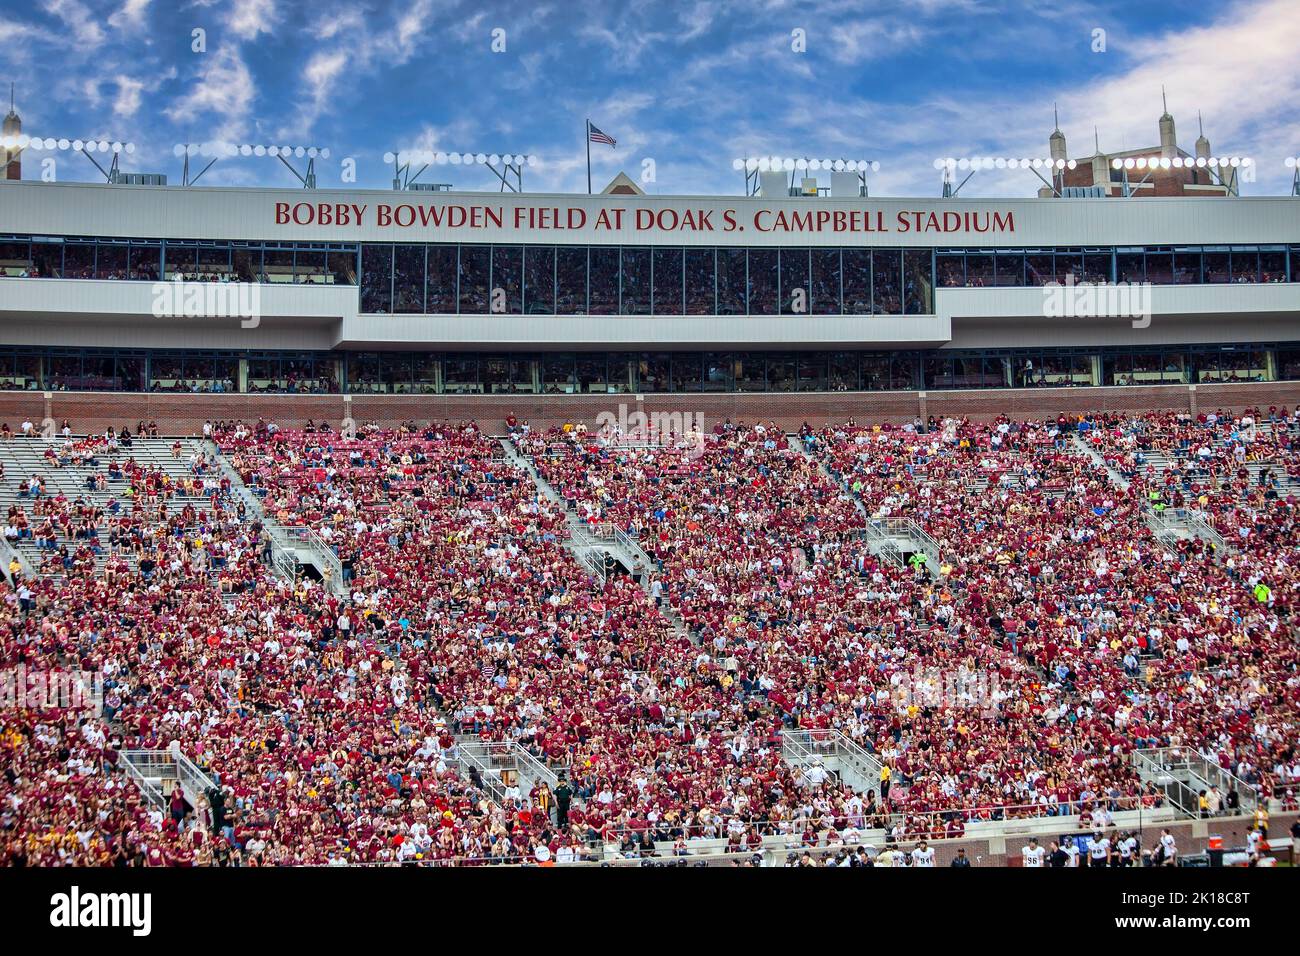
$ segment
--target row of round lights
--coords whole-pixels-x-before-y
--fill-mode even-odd
[[[95,152],[119,154],[123,152],[130,154],[135,152],[135,144],[89,139],[73,139],[30,136],[24,134],[16,136],[12,135],[3,137],[0,141],[5,148],[31,149],[36,151],[45,150],[51,151],[71,149],[77,151]]]
[[[1249,167],[1254,163],[1250,157],[1226,157],[1222,158],[1188,157],[1130,157],[1113,159],[1111,164],[1113,169],[1151,169],[1229,167]]]
[[[220,141],[197,144],[176,144],[173,148],[173,154],[178,157],[187,155],[209,157],[260,156],[310,158],[328,158],[331,151],[327,148],[296,146],[269,146],[257,144],[238,144]]]
[[[1075,160],[1057,159],[988,157],[950,158],[935,159],[933,165],[935,169],[962,170],[999,169],[1074,169],[1078,166]]]
[[[880,171],[880,162],[863,160],[825,159],[811,159],[773,156],[765,157],[738,158],[733,160],[732,169],[739,170],[766,172],[771,171],[816,171],[820,170],[835,171],[853,171],[857,172]]]
[[[1287,156],[1284,161],[1284,165],[1288,168],[1300,168],[1300,157]]]
[[[397,163],[402,166],[411,163],[446,165],[479,165],[536,166],[538,162],[536,155],[484,153],[432,151],[428,150],[404,150],[396,152],[386,152],[383,157],[385,163]]]

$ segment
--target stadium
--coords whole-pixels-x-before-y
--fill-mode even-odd
[[[647,866],[1153,867],[1290,864],[1299,818],[1300,199],[1239,195],[1240,160],[1180,149],[1167,111],[1153,147],[1073,160],[1054,131],[1037,197],[868,196],[867,162],[737,159],[744,195],[649,195],[627,174],[595,193],[524,191],[525,156],[503,158],[519,189],[316,188],[192,184],[187,153],[184,185],[112,175],[103,184],[22,178],[35,148],[11,109],[0,190],[0,505],[5,509],[0,754],[0,862],[10,866],[642,867]]]

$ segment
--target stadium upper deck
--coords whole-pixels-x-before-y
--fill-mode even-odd
[[[1300,377],[1300,208],[1294,198],[937,200],[503,194],[152,187],[8,182],[0,186],[0,383],[19,388],[138,390],[468,392],[830,391],[1261,381]]]

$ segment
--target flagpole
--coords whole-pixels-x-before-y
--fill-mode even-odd
[[[588,187],[589,196],[591,193],[591,177],[590,154],[590,123],[589,118],[586,121],[585,137],[586,143],[587,171]]]

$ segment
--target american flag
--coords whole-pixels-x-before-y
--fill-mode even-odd
[[[601,143],[616,148],[616,140],[593,125],[588,122],[589,136],[590,142]]]

